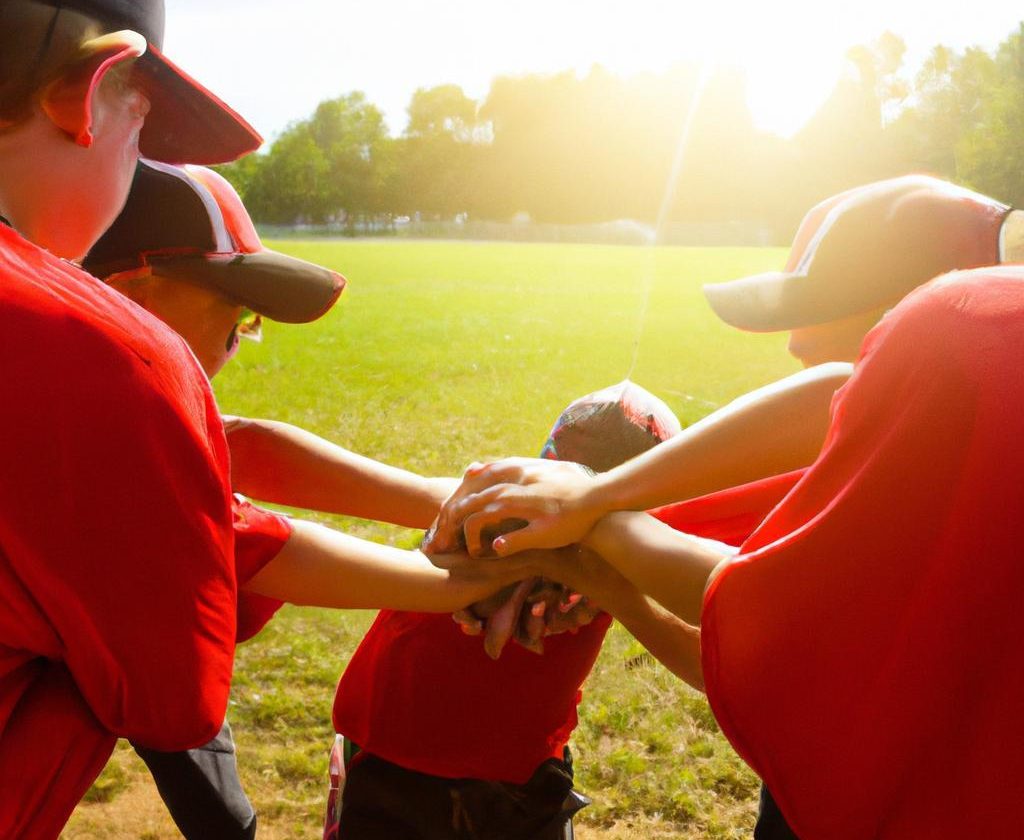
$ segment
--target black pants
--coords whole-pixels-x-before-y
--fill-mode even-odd
[[[367,753],[357,754],[347,771],[338,836],[339,840],[531,840],[565,840],[572,837],[571,817],[590,801],[573,790],[571,758],[566,749],[566,761],[551,759],[543,763],[525,784],[519,785],[470,779],[452,780],[414,772]]]
[[[242,788],[238,774],[233,740],[229,724],[225,721],[219,734],[207,744],[193,750],[171,753],[155,751],[133,744],[136,751],[148,766],[159,792],[185,840],[253,840],[256,834],[256,815]]]
[[[760,804],[757,822],[755,826],[754,835],[755,840],[798,840],[779,809],[767,787],[762,785],[760,795]]]

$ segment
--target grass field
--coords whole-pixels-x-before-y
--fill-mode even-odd
[[[632,378],[665,399],[686,425],[748,389],[795,370],[782,336],[743,335],[718,322],[702,300],[700,285],[780,266],[784,253],[775,249],[648,249],[591,246],[290,241],[277,247],[342,271],[351,282],[336,310],[316,324],[299,327],[268,324],[262,346],[247,345],[215,385],[224,412],[283,419],[306,427],[352,449],[430,475],[456,474],[472,459],[537,452],[558,410],[574,397],[624,378],[641,339]],[[616,626],[587,685],[575,742],[578,787],[595,799],[579,820],[579,838],[737,837],[750,835],[758,783],[721,737],[703,698],[645,659],[629,635]],[[235,729],[243,780],[262,818],[262,838],[317,838],[331,731],[328,714],[336,680],[372,615],[286,608],[259,637],[239,650],[229,717]],[[131,748],[124,743],[65,831],[65,838],[171,838],[177,836]],[[373,539],[412,546],[419,535],[369,523],[335,519],[334,524]]]

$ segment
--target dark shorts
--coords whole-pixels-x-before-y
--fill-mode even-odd
[[[760,804],[757,822],[755,826],[754,836],[755,840],[799,840],[790,827],[767,787],[762,785],[760,795]]]
[[[238,774],[231,728],[225,720],[219,734],[210,742],[198,748],[181,752],[169,753],[152,750],[133,744],[136,751],[148,766],[159,792],[185,840],[252,840],[256,834],[256,815],[242,787]]]
[[[543,763],[525,784],[519,785],[470,779],[447,779],[411,771],[367,753],[359,753],[348,763],[337,840],[544,840],[565,840],[572,837],[571,818],[590,801],[574,791],[571,758],[566,749],[566,761],[551,759]]]

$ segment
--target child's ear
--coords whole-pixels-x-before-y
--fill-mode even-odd
[[[42,108],[52,122],[71,137],[79,146],[88,147],[92,145],[93,107],[94,95],[107,72],[113,67],[126,60],[137,58],[145,53],[148,45],[142,36],[128,29],[98,37],[87,42],[83,47],[83,58],[47,87],[42,96]]]

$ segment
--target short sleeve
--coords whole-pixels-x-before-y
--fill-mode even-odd
[[[747,483],[737,487],[729,488],[689,500],[653,509],[647,513],[676,530],[736,547],[744,543],[804,474],[804,469]]]
[[[292,534],[292,527],[287,517],[259,508],[236,493],[233,504],[236,562],[239,583],[237,640],[241,642],[251,638],[261,630],[284,603],[280,600],[244,591],[245,584],[279,553]]]

